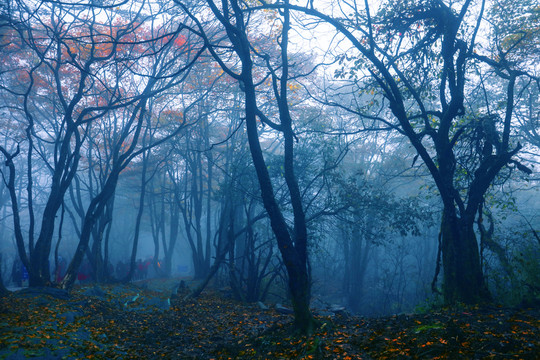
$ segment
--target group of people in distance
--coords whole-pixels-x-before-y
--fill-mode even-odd
[[[27,270],[18,256],[16,256],[13,262],[11,270],[11,286],[18,287],[24,287],[28,286],[29,275]],[[108,275],[118,279],[124,279],[127,275],[130,269],[130,262],[118,261],[115,267],[109,262],[107,269]],[[144,261],[141,259],[137,259],[134,269],[132,280],[142,280],[147,278],[149,268],[153,260],[149,258]],[[53,267],[51,280],[60,283],[63,279],[67,271],[68,263],[64,257],[59,256],[56,264],[56,268]],[[77,279],[80,284],[84,284],[92,281],[92,274],[93,270],[91,265],[86,258],[79,268],[77,275]]]
[[[144,261],[142,259],[138,259],[135,264],[134,271],[132,276],[132,280],[142,280],[148,278],[148,271],[153,259],[149,258]],[[115,272],[114,274],[116,278],[121,279],[126,277],[130,269],[130,263],[128,262],[119,261],[116,265]]]

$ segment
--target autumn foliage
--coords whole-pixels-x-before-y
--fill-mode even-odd
[[[171,300],[171,309],[163,311],[152,307],[140,307],[148,297],[165,299],[174,280],[155,280],[141,284],[150,290],[135,286],[102,286],[98,297],[87,295],[90,288],[76,288],[71,298],[67,300],[55,299],[49,296],[36,297],[14,294],[0,300],[0,356],[16,353],[32,356],[55,354],[90,359],[141,359],[145,358],[220,359],[468,359],[534,359],[540,349],[540,343],[537,332],[540,323],[538,310],[470,307],[436,309],[426,314],[405,314],[374,319],[353,317],[345,314],[332,316],[322,315],[316,316],[323,325],[311,336],[298,336],[292,326],[292,315],[281,315],[273,309],[262,310],[255,304],[246,304],[231,300],[216,290],[209,290],[196,300],[183,301],[180,296]]]

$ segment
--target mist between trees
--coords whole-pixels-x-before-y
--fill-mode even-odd
[[[367,315],[406,312],[429,303],[472,304],[493,301],[512,305],[539,300],[540,249],[538,176],[540,67],[540,9],[534,1],[429,0],[352,2],[176,1],[139,2],[106,0],[86,3],[5,0],[0,7],[0,150],[2,154],[0,193],[0,246],[3,281],[6,286],[52,286],[69,289],[78,282],[134,281],[147,276],[189,276],[202,281],[191,296],[197,296],[211,279],[243,301],[288,302],[295,313],[295,326],[308,334],[317,324],[311,314],[310,303],[342,304],[353,312]]]

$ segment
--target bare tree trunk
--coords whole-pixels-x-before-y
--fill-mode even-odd
[[[169,207],[170,215],[170,222],[169,241],[167,249],[164,256],[164,267],[163,271],[166,276],[171,276],[172,272],[172,258],[178,237],[179,227],[179,209],[177,205],[175,200],[172,200]]]
[[[443,294],[446,303],[450,304],[458,302],[462,302],[470,304],[478,303],[490,299],[489,293],[485,284],[481,267],[478,246],[473,226],[475,221],[465,219],[461,219],[451,213],[453,212],[446,210],[443,211],[442,236],[442,254],[444,274],[443,275]]]
[[[64,289],[69,290],[75,282],[78,270],[86,252],[92,232],[97,220],[104,210],[106,204],[114,194],[121,169],[115,169],[105,183],[101,192],[97,196],[93,198],[86,212],[81,231],[80,240],[72,260],[68,266],[65,276],[60,285]]]
[[[112,226],[113,213],[115,196],[113,195],[108,203],[107,203],[105,211],[109,220],[105,231],[104,254],[104,256],[105,282],[109,282],[113,280],[112,272],[109,271],[109,266],[108,266],[110,262],[109,257],[109,252],[110,234]]]
[[[9,291],[5,286],[4,282],[3,281],[3,275],[2,271],[3,257],[1,252],[0,255],[0,297],[2,297],[6,296],[10,293]]]
[[[244,14],[241,5],[235,0],[224,1],[221,10],[213,0],[207,0],[213,13],[223,25],[240,62],[241,68],[239,73],[234,72],[210,46],[209,50],[225,71],[239,82],[245,95],[245,121],[249,146],[257,176],[264,206],[270,219],[270,223],[289,276],[289,286],[295,317],[295,326],[302,333],[312,333],[317,323],[314,319],[309,308],[311,286],[307,253],[307,231],[301,196],[294,173],[293,164],[293,134],[287,100],[288,62],[287,48],[289,24],[289,13],[287,5],[282,11],[283,19],[283,29],[280,43],[281,47],[282,73],[279,82],[279,90],[274,86],[275,93],[278,103],[281,126],[276,126],[283,133],[285,140],[284,168],[286,181],[294,214],[294,228],[290,233],[287,223],[275,197],[272,183],[264,157],[259,138],[257,117],[266,120],[257,107],[257,97],[253,74],[253,62],[251,56],[251,45],[247,34]],[[272,79],[276,81],[275,72]]]
[[[131,281],[135,270],[137,253],[139,240],[140,231],[140,227],[143,213],[146,190],[146,183],[147,185],[146,175],[148,163],[148,152],[143,152],[141,184],[140,196],[139,201],[139,206],[136,219],[135,227],[135,231],[132,248],[130,259],[130,264],[128,273],[122,281],[127,282]]]
[[[229,211],[229,205],[227,200],[224,206],[220,219],[220,224],[217,235],[218,236],[218,240],[216,252],[216,257],[206,276],[200,284],[189,294],[184,298],[195,298],[199,296],[219,269],[225,259],[227,254],[235,242],[234,235],[231,238],[230,234],[231,230],[229,228],[224,237],[225,227],[232,225],[228,223],[227,215]],[[224,238],[226,239],[226,243],[224,243]]]

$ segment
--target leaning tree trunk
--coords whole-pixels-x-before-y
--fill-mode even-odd
[[[111,173],[108,178],[100,193],[94,197],[90,203],[86,212],[81,231],[79,243],[71,261],[66,271],[66,274],[59,286],[63,289],[70,290],[76,281],[78,270],[82,262],[88,246],[92,231],[98,219],[103,212],[106,205],[114,194],[118,180],[119,174],[123,168],[121,167]]]
[[[474,219],[460,218],[452,211],[445,209],[443,213],[442,225],[441,229],[442,233],[442,252],[444,276],[443,277],[443,291],[445,302],[449,304],[461,303],[470,304],[478,303],[489,299],[489,293],[485,284],[479,254],[478,245],[474,231]]]
[[[249,146],[260,187],[263,203],[270,219],[271,227],[276,238],[280,252],[286,267],[289,278],[289,287],[295,318],[294,322],[297,329],[304,334],[312,334],[317,324],[309,309],[311,290],[310,277],[307,260],[307,236],[299,236],[299,234],[307,235],[305,220],[299,222],[295,212],[295,242],[288,230],[287,224],[274,196],[272,184],[264,158],[258,136],[257,123],[255,115],[256,111],[256,104],[255,87],[250,77],[244,77],[245,90],[246,126]],[[243,61],[251,67],[251,62],[249,58]],[[295,199],[291,192],[291,202],[300,200]],[[251,72],[244,70],[244,74]]]
[[[294,136],[288,106],[287,94],[288,68],[288,55],[287,48],[289,24],[288,1],[285,1],[283,28],[281,35],[281,76],[277,80],[273,69],[274,92],[278,101],[281,126],[265,119],[265,115],[257,108],[257,94],[253,74],[253,61],[251,57],[252,44],[249,39],[242,5],[236,0],[222,1],[220,7],[212,0],[207,0],[210,9],[225,28],[233,50],[239,57],[240,73],[235,73],[212,47],[207,48],[219,63],[222,69],[238,81],[245,96],[244,100],[245,120],[248,142],[260,189],[263,203],[289,276],[289,284],[295,316],[295,327],[304,334],[311,334],[317,324],[309,309],[310,295],[310,277],[307,248],[307,230],[301,195],[293,169],[293,150]],[[290,233],[286,221],[275,196],[272,183],[259,138],[259,118],[283,133],[285,141],[284,152],[284,174],[294,214],[294,228]],[[192,16],[203,34],[202,24]],[[180,4],[186,12],[190,12],[184,5]],[[205,42],[209,43],[210,39],[206,38]]]

